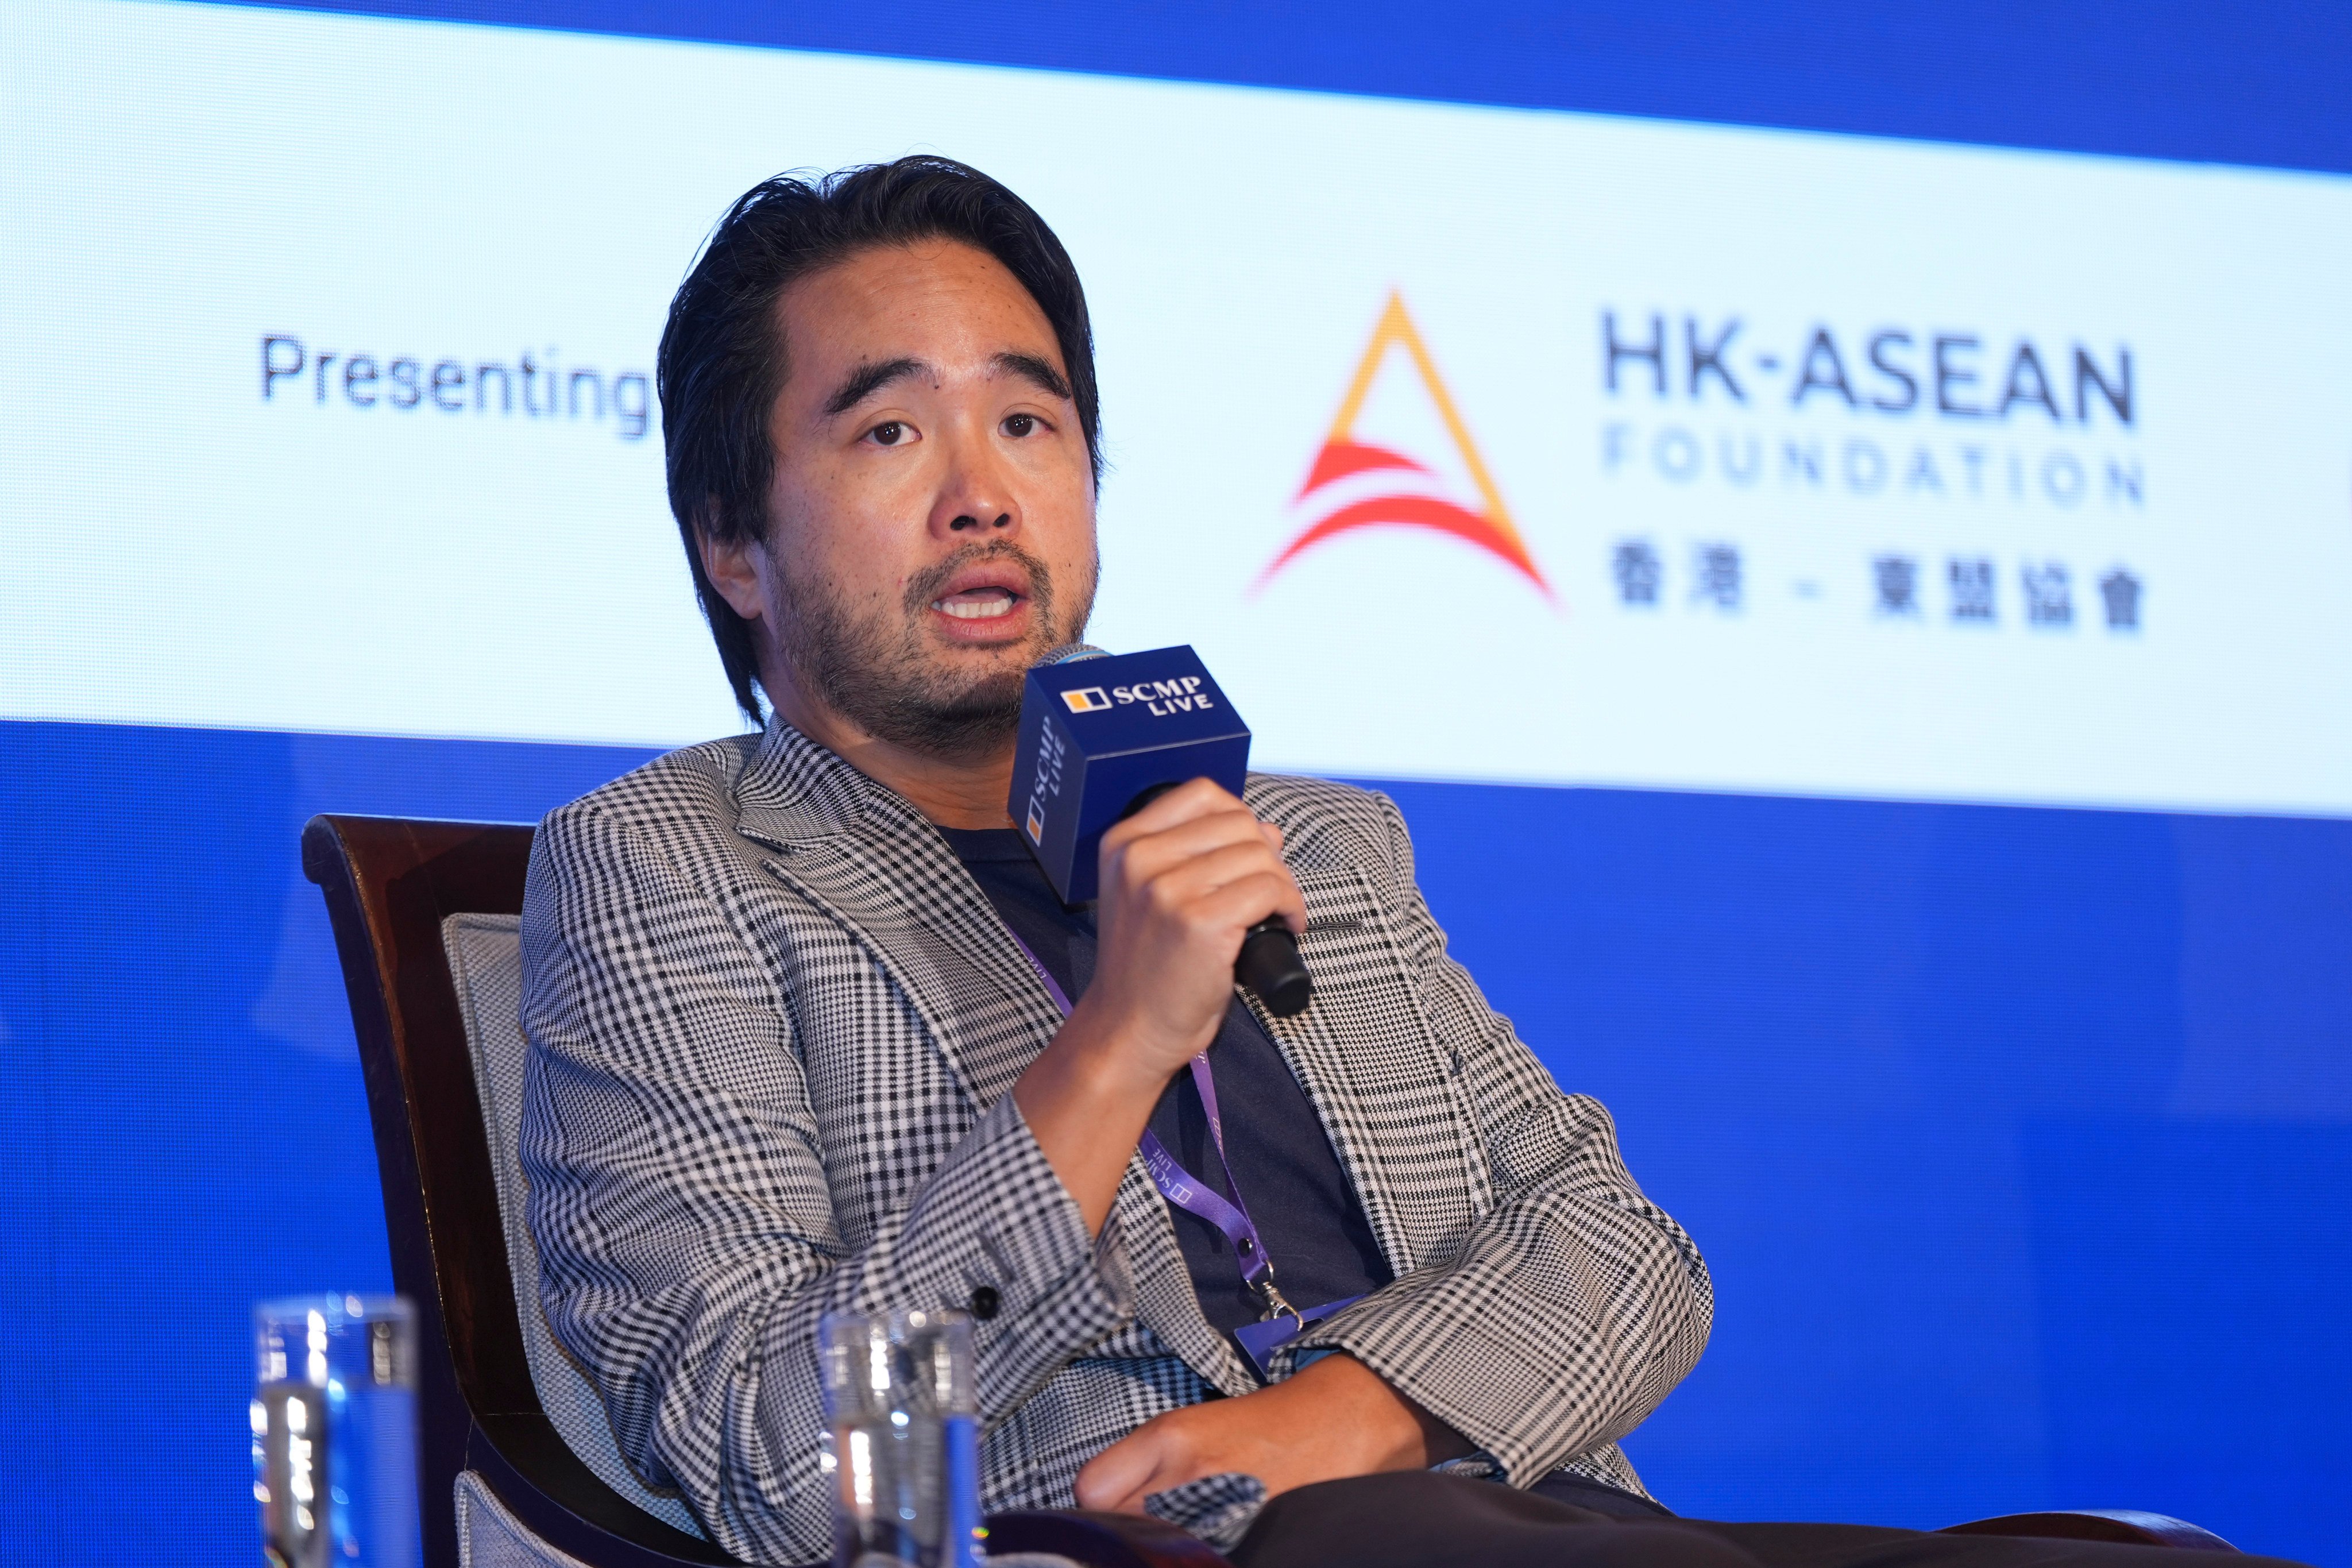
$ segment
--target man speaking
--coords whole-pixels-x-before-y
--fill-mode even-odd
[[[1096,906],[1063,907],[1009,824],[1006,801],[1024,671],[1085,628],[1097,584],[1098,395],[1082,287],[1054,233],[1012,192],[961,164],[917,157],[815,180],[770,180],[731,208],[677,296],[658,354],[669,493],[695,582],[738,700],[764,731],[676,752],[550,816],[538,837],[522,931],[530,1060],[522,1144],[551,1325],[601,1388],[624,1454],[652,1484],[678,1489],[719,1544],[758,1562],[813,1563],[832,1547],[814,1334],[826,1310],[961,1306],[975,1319],[987,1506],[1153,1510],[1230,1545],[1243,1564],[1425,1563],[1443,1552],[1498,1563],[1943,1562],[2013,1544],[1843,1527],[1686,1525],[1650,1500],[1617,1446],[1696,1363],[1710,1325],[1709,1279],[1694,1244],[1627,1175],[1604,1110],[1559,1088],[1447,951],[1415,884],[1405,825],[1385,797],[1312,780],[1254,775],[1242,799],[1202,780],[1167,793],[1105,835]],[[1295,931],[1317,989],[1305,1013],[1277,1019],[1234,984],[1244,933],[1273,916]],[[1137,1149],[1151,1142],[1254,1222],[1245,1238],[1160,1194]],[[1311,1321],[1269,1351],[1235,1337],[1280,1302]],[[2034,1561],[2126,1550],[2031,1543]]]

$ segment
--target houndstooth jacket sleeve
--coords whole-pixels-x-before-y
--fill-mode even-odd
[[[1328,936],[1309,926],[1318,984],[1353,962],[1403,965],[1415,1007],[1386,1006],[1370,1023],[1391,1038],[1425,1028],[1469,1124],[1456,1135],[1469,1146],[1471,1215],[1422,1222],[1441,1233],[1407,1250],[1396,1281],[1299,1341],[1297,1352],[1340,1348],[1476,1444],[1508,1480],[1521,1487],[1561,1468],[1639,1492],[1644,1489],[1614,1443],[1642,1422],[1698,1361],[1712,1324],[1712,1285],[1696,1244],[1676,1222],[1645,1197],[1622,1163],[1611,1116],[1593,1098],[1563,1092],[1457,962],[1419,890],[1405,822],[1387,796],[1355,792],[1344,816],[1327,809],[1333,785],[1286,780],[1251,791],[1251,803],[1292,836],[1294,860],[1358,861],[1380,885],[1352,930],[1335,913]],[[1444,1118],[1430,1095],[1411,1122],[1365,1132],[1364,1141],[1445,1144]],[[1381,1207],[1397,1209],[1414,1184],[1410,1174],[1391,1170]],[[1344,851],[1313,843],[1332,837],[1334,820],[1358,826]],[[1327,984],[1318,1003],[1344,1017],[1345,991]],[[1433,1146],[1429,1167],[1452,1174],[1454,1151]],[[1378,808],[1378,837],[1360,834],[1367,804]],[[1343,1038],[1341,1052],[1360,1058],[1370,1045]],[[1277,1032],[1297,1026],[1266,1017]]]

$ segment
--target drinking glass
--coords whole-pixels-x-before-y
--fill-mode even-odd
[[[835,1568],[978,1568],[984,1535],[978,1498],[977,1434],[970,1320],[959,1310],[827,1314],[820,1322],[819,1347],[828,1426],[823,1461],[835,1495]]]
[[[255,1480],[266,1561],[274,1568],[417,1568],[420,1559],[413,1309],[405,1299],[388,1296],[328,1295],[267,1301],[255,1308],[256,1388],[250,1409]]]

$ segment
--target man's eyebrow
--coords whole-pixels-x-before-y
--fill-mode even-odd
[[[1057,398],[1067,400],[1072,397],[1072,391],[1066,378],[1049,363],[1039,357],[1026,353],[1005,352],[995,355],[992,363],[999,371],[1020,376]]]
[[[828,419],[844,414],[888,384],[903,377],[922,374],[929,368],[921,360],[902,356],[887,361],[865,363],[855,368],[826,401],[823,412]]]

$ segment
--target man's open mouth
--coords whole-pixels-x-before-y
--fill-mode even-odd
[[[954,593],[933,601],[929,607],[959,619],[982,620],[997,618],[1010,614],[1020,603],[1020,596],[1010,590],[1000,586],[985,586]]]

